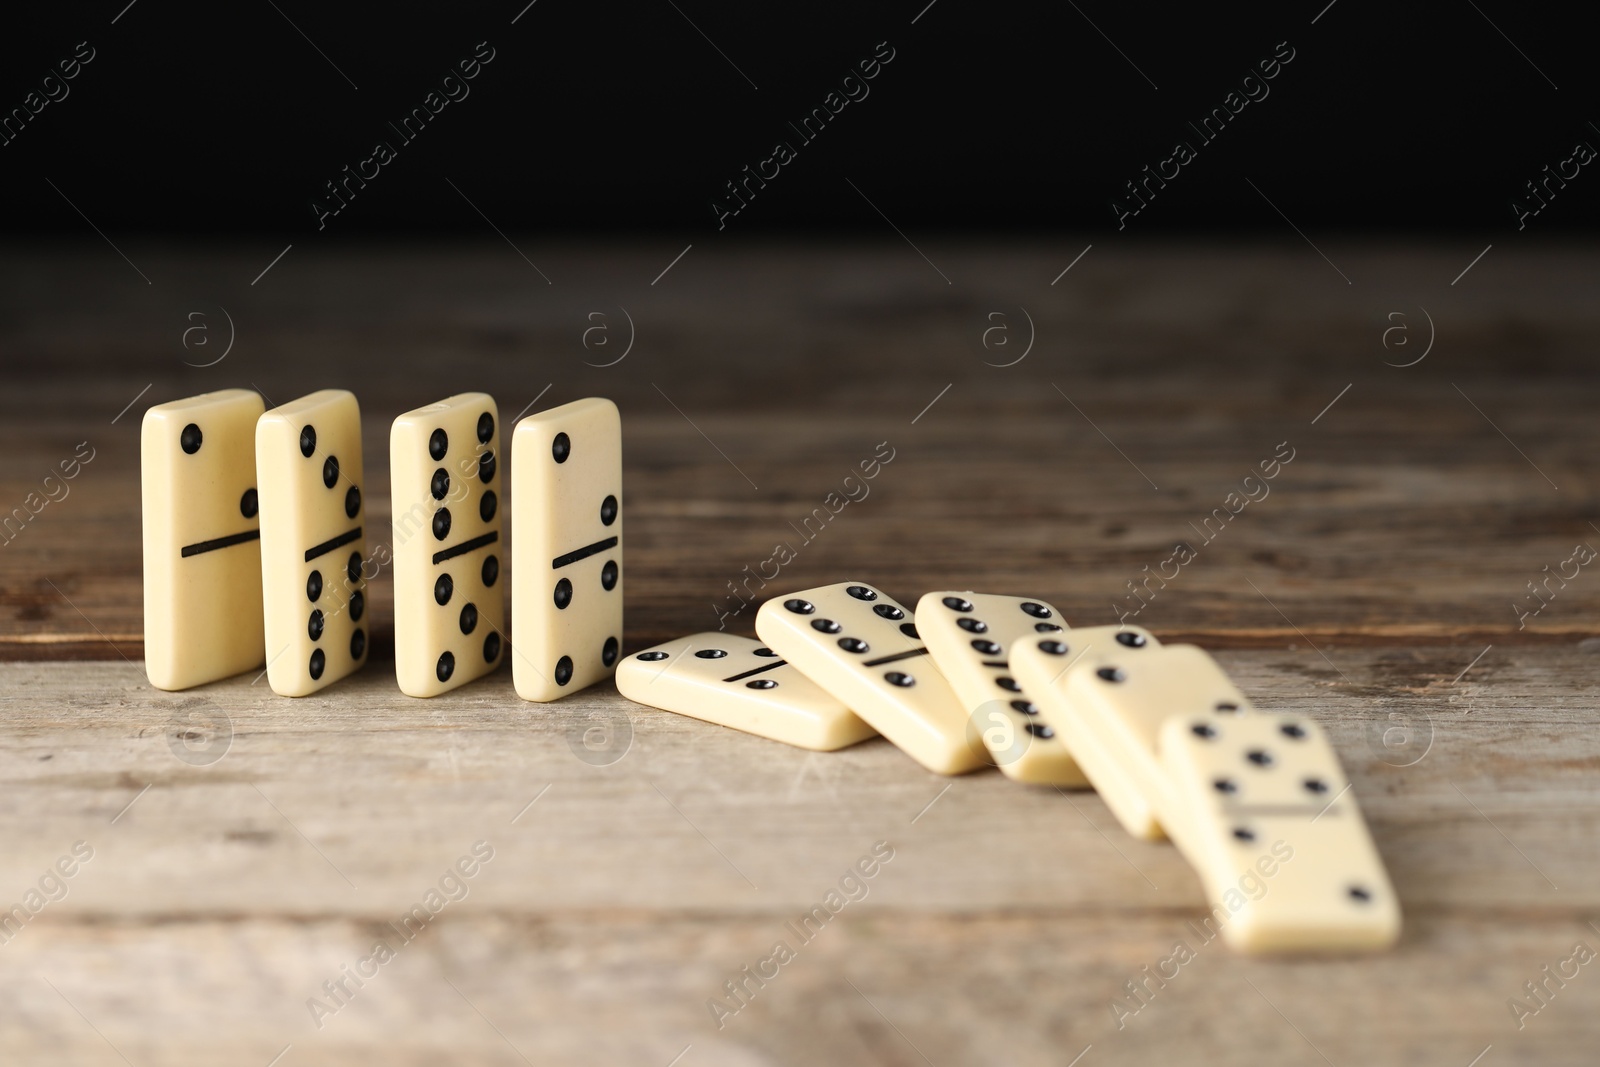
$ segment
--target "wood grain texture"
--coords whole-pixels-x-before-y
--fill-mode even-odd
[[[1129,589],[1187,541],[1198,553],[1137,617],[1141,624],[1236,645],[1277,644],[1295,633],[1376,644],[1562,639],[1600,634],[1600,581],[1574,580],[1520,630],[1514,604],[1586,538],[1600,545],[1593,464],[1597,388],[1589,363],[1600,325],[1581,279],[1600,277],[1600,256],[1581,249],[1498,249],[1454,289],[1462,251],[1353,246],[1329,250],[1361,285],[1348,288],[1303,248],[1097,248],[1055,287],[1061,251],[953,245],[929,252],[958,284],[950,288],[904,247],[817,248],[696,245],[655,287],[648,282],[679,249],[553,247],[542,252],[557,284],[532,289],[509,250],[448,247],[377,254],[332,246],[297,248],[260,283],[227,298],[238,340],[217,367],[187,367],[215,356],[179,344],[197,309],[224,340],[213,277],[255,276],[256,258],[234,250],[156,254],[148,266],[178,295],[148,303],[97,251],[11,249],[1,258],[7,357],[0,399],[0,506],[15,507],[85,439],[96,458],[0,552],[0,657],[140,657],[137,421],[143,405],[226,385],[254,385],[276,403],[324,386],[354,389],[365,415],[369,522],[381,533],[387,521],[386,430],[395,414],[467,387],[492,392],[508,421],[537,397],[541,408],[591,394],[614,397],[624,414],[630,648],[715,625],[731,591],[787,541],[798,553],[773,586],[803,589],[856,571],[901,598],[942,586],[1047,595],[1079,623],[1113,621]],[[805,542],[796,529],[883,440],[896,456],[860,499]],[[1296,459],[1207,544],[1203,522],[1285,440]],[[1420,350],[1382,347],[1383,331],[1403,320],[1424,341],[1420,299],[1438,328],[1436,349],[1416,367],[1392,368]],[[1024,342],[1023,308],[1036,323],[1036,344],[1020,364],[983,333],[1001,321]],[[626,340],[625,307],[637,335],[627,359],[581,344],[584,331],[604,321],[616,347]],[[371,590],[376,656],[393,630],[387,577]]]
[[[256,286],[247,285],[278,249],[140,249],[148,288],[104,247],[0,249],[0,508],[17,506],[81,440],[97,451],[60,499],[0,548],[0,906],[20,901],[78,840],[95,849],[57,900],[0,937],[0,1060],[94,1064],[546,1064],[1054,1064],[1204,1063],[1471,1064],[1591,1064],[1600,972],[1588,964],[1519,1028],[1506,1003],[1582,943],[1600,948],[1600,581],[1584,569],[1520,627],[1513,603],[1600,532],[1594,472],[1599,255],[1579,248],[1496,248],[1454,289],[1448,283],[1479,249],[1326,244],[1351,287],[1302,246],[1097,247],[1054,287],[1050,282],[1080,249],[919,241],[954,286],[902,245],[819,248],[700,243],[652,287],[681,245],[548,246],[517,238],[555,283],[547,286],[504,246],[363,249],[299,244]],[[1338,746],[1406,910],[1397,950],[1367,959],[1250,961],[1201,941],[1199,883],[1170,847],[1130,840],[1094,794],[1021,787],[990,771],[952,781],[927,774],[884,741],[815,754],[630,704],[606,685],[546,707],[517,701],[508,670],[429,702],[401,696],[391,676],[389,579],[372,583],[374,654],[366,671],[308,699],[280,699],[246,676],[177,695],[151,690],[141,665],[137,421],[145,404],[229,385],[253,385],[278,402],[324,387],[353,388],[365,412],[368,523],[386,528],[386,427],[396,413],[467,388],[493,392],[504,417],[588,395],[612,396],[624,413],[629,650],[716,625],[730,589],[787,542],[797,555],[759,596],[860,576],[908,603],[931,587],[1038,594],[1080,625],[1114,621],[1127,586],[1186,540],[1198,553],[1134,618],[1164,638],[1208,646],[1261,707],[1315,716]],[[426,928],[318,1029],[306,1004],[362,957],[479,840],[495,854]],[[896,851],[867,890],[803,946],[786,931],[880,840]],[[706,1004],[782,937],[798,955],[719,1030]],[[1208,544],[1194,528],[1285,440],[1296,458]],[[885,440],[895,458],[809,541],[795,529]],[[1196,956],[1118,1028],[1113,1005],[1182,939]],[[181,332],[225,303],[239,333],[227,360],[180,346]],[[1426,361],[1380,342],[1396,310],[1418,331],[1424,304],[1439,333]],[[999,311],[1020,345],[1024,308],[1038,331],[1027,359],[981,343]],[[618,348],[583,348],[600,311]],[[625,341],[624,306],[638,329],[629,357],[603,369]],[[754,605],[724,620],[749,634]]]
[[[517,701],[507,671],[432,701],[401,698],[378,665],[309,699],[274,698],[242,678],[179,695],[152,691],[130,663],[0,666],[0,822],[7,836],[0,886],[18,899],[77,840],[96,850],[54,902],[0,947],[11,1009],[0,1022],[0,1045],[25,1057],[67,1047],[91,1063],[108,1055],[60,993],[135,1063],[266,1062],[287,1043],[298,1063],[393,1062],[520,1063],[495,1026],[533,1063],[666,1063],[689,1043],[696,1063],[920,1063],[911,1041],[936,1064],[1064,1063],[1091,1042],[1099,1063],[1314,1061],[1307,1039],[1335,1063],[1467,1062],[1491,1042],[1497,1062],[1588,1063],[1600,984],[1586,967],[1519,1032],[1505,1002],[1580,942],[1600,944],[1591,922],[1600,911],[1600,739],[1593,705],[1600,653],[1569,646],[1493,648],[1457,681],[1471,655],[1454,646],[1371,649],[1221,651],[1222,663],[1263,708],[1308,714],[1327,726],[1345,761],[1406,910],[1406,934],[1393,954],[1353,960],[1246,961],[1195,935],[1203,915],[1197,879],[1171,848],[1128,839],[1095,795],[1018,786],[991,770],[951,781],[928,774],[880,739],[833,754],[811,753],[623,702],[608,685],[545,708]],[[305,1004],[388,930],[478,840],[495,849],[467,889],[319,1030]],[[895,849],[867,889],[806,945],[788,931],[877,840]],[[798,956],[719,1031],[706,1003],[782,938]],[[1196,956],[1119,1031],[1111,1004],[1181,939]]]

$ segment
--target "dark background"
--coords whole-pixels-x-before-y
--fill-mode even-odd
[[[1303,231],[1448,231],[1490,239],[1517,229],[1510,203],[1524,183],[1600,134],[1592,127],[1593,45],[1569,20],[1492,0],[1403,7],[1356,0],[1275,5],[994,5],[952,0],[774,6],[662,0],[619,5],[546,0],[470,5],[360,5],[338,10],[300,0],[207,6],[116,0],[31,10],[0,35],[0,109],[7,113],[83,40],[97,56],[0,154],[0,180],[11,234],[83,235],[86,216],[107,233],[310,235],[318,230],[310,205],[325,183],[387,136],[400,152],[321,236],[486,234],[485,215],[503,230],[716,233],[709,200],[788,129],[882,40],[896,49],[863,101],[849,105],[722,235],[888,231],[866,196],[903,231],[1116,232],[1109,200],[1143,167],[1167,156],[1175,139],[1285,40],[1297,54],[1270,85],[1124,232],[1124,236],[1283,230],[1264,193]],[[401,146],[385,124],[408,110],[482,40],[496,58],[414,143]],[[1580,174],[1534,224],[1548,237],[1595,226],[1597,179]]]

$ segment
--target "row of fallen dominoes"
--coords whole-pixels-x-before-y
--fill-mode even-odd
[[[770,599],[757,612],[757,640],[721,632],[691,635],[620,659],[622,634],[620,418],[612,402],[592,397],[529,416],[513,432],[513,678],[524,700],[550,701],[610,676],[632,701],[811,749],[832,751],[880,734],[935,774],[961,774],[992,763],[1018,782],[1097,789],[1124,829],[1141,839],[1171,838],[1199,873],[1229,944],[1248,952],[1374,949],[1393,943],[1401,925],[1397,900],[1330,741],[1310,718],[1257,712],[1207,653],[1126,625],[1071,629],[1045,600],[947,590],[927,593],[913,613],[868,584],[849,582]],[[156,406],[145,414],[142,436],[147,671],[154,686],[178,690],[261,666],[280,695],[307,695],[360,667],[366,658],[360,410],[352,393],[326,389],[269,411],[253,390],[227,390]],[[404,693],[432,697],[492,671],[504,657],[497,408],[487,394],[467,392],[396,418],[390,441],[397,676]]]

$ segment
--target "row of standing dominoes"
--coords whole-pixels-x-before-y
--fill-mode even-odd
[[[153,686],[181,690],[262,666],[275,693],[308,695],[362,667],[367,656],[366,589],[377,561],[366,554],[360,409],[351,392],[325,389],[268,411],[254,390],[230,389],[159,405],[145,412],[141,437],[146,667]],[[435,696],[494,670],[506,655],[501,559],[501,462],[497,407],[486,393],[463,393],[397,417],[390,435],[396,665],[401,690],[417,697]],[[622,650],[621,422],[613,402],[592,397],[523,418],[513,433],[513,622],[518,640],[513,659],[514,686],[525,700],[550,701],[609,676]]]
[[[616,683],[624,697],[811,749],[834,750],[879,733],[931,771],[957,775],[994,762],[1012,779],[1061,787],[1094,786],[1127,831],[1146,840],[1169,836],[1198,871],[1228,943],[1245,952],[1355,950],[1385,947],[1399,935],[1399,905],[1332,746],[1315,722],[1301,716],[1258,713],[1208,654],[1193,645],[1165,645],[1137,626],[1068,628],[1055,607],[1042,600],[954,591],[926,593],[913,613],[870,585],[852,582],[772,598],[756,614],[757,640],[720,633],[700,633],[631,655],[617,669]]]

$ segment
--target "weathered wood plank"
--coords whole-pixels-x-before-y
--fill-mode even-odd
[[[1593,1019],[1600,997],[1591,962],[1519,1031],[1505,1002],[1544,967],[1568,956],[1575,941],[1600,941],[1582,922],[1533,916],[1515,923],[1467,914],[1432,915],[1417,923],[1419,937],[1379,960],[1246,961],[1196,937],[1182,916],[1029,909],[1008,915],[928,915],[874,907],[870,897],[832,920],[719,1028],[706,1004],[732,980],[771,952],[787,917],[556,913],[535,917],[471,910],[444,916],[381,968],[318,1030],[305,1003],[370,952],[377,925],[327,917],[42,925],[4,949],[8,1010],[0,1021],[0,1045],[14,1062],[122,1063],[107,1041],[135,1064],[205,1067],[221,1062],[263,1065],[291,1045],[280,1064],[517,1065],[668,1064],[689,1046],[679,1065],[896,1065],[1061,1067],[1092,1045],[1079,1065],[1320,1063],[1349,1064],[1469,1063],[1492,1044],[1485,1063],[1586,1067],[1593,1062]],[[1183,939],[1194,957],[1160,987],[1151,978]],[[1146,1003],[1118,1029],[1113,1003],[1135,1006],[1123,985],[1146,981]]]
[[[1307,1040],[1336,1063],[1466,1062],[1492,1042],[1498,1062],[1587,1063],[1599,988],[1586,967],[1519,1031],[1506,1002],[1580,941],[1600,946],[1590,922],[1600,907],[1600,723],[1594,705],[1600,653],[1568,646],[1493,648],[1458,678],[1475,653],[1456,647],[1222,651],[1222,662],[1263,707],[1315,715],[1336,740],[1406,908],[1407,931],[1396,952],[1363,960],[1245,961],[1199,939],[1199,884],[1169,846],[1129,840],[1094,794],[1020,787],[991,771],[950,781],[930,775],[881,740],[833,754],[810,753],[625,703],[607,686],[543,708],[516,700],[506,672],[433,701],[404,699],[378,665],[312,699],[277,699],[241,678],[181,695],[152,692],[132,664],[0,664],[1,887],[18,899],[77,840],[95,848],[54,902],[0,947],[9,1001],[0,1042],[23,1060],[48,1045],[112,1059],[45,977],[135,1063],[265,1062],[289,1043],[296,1063],[423,1062],[447,1049],[461,1062],[520,1063],[495,1026],[533,1063],[667,1062],[689,1043],[699,1063],[921,1063],[907,1038],[937,1063],[1065,1063],[1091,1042],[1097,1062],[1316,1060]],[[757,960],[880,839],[895,853],[838,916],[777,977],[719,1031],[705,1001]],[[480,839],[495,851],[434,922],[319,1030],[305,1001],[356,961]],[[1181,938],[1196,956],[1119,1031],[1111,1004]]]
[[[810,892],[803,875],[844,861],[879,837],[892,841],[939,824],[923,845],[930,876],[908,880],[906,905],[996,907],[1095,903],[1110,894],[1146,906],[1178,908],[1197,899],[1195,885],[1171,848],[1124,842],[1093,795],[1017,786],[990,772],[951,780],[925,773],[880,739],[833,754],[811,753],[628,703],[606,685],[549,706],[518,701],[504,673],[427,702],[404,697],[378,665],[311,698],[277,698],[243,677],[178,695],[153,691],[130,664],[84,664],[69,671],[48,665],[6,665],[0,712],[10,744],[0,763],[14,856],[56,848],[95,827],[111,855],[184,852],[225,865],[218,875],[163,889],[164,870],[136,862],[111,884],[85,884],[73,897],[85,907],[161,911],[267,906],[319,912],[372,906],[349,885],[398,885],[415,849],[451,853],[480,836],[543,837],[586,850],[602,840],[620,859],[662,865],[647,885],[574,855],[531,865],[482,895],[535,893],[546,906],[758,908],[773,898],[798,906]],[[1471,657],[1449,648],[1381,652],[1365,649],[1221,652],[1222,661],[1264,708],[1310,713],[1328,725],[1356,784],[1403,895],[1442,906],[1572,908],[1594,901],[1600,857],[1584,847],[1600,818],[1600,717],[1592,703],[1600,655],[1571,649],[1491,649],[1459,683],[1450,680]],[[1071,867],[1031,830],[1072,833]],[[256,875],[234,884],[263,859],[286,880]],[[1484,861],[1484,868],[1464,879],[1460,865]]]
[[[86,254],[14,249],[0,255],[0,288],[16,297],[6,313],[6,390],[0,390],[0,507],[17,507],[82,440],[96,451],[63,500],[49,505],[0,551],[0,657],[140,656],[137,421],[144,404],[224,385],[254,383],[277,401],[329,384],[355,388],[365,409],[369,521],[380,531],[387,519],[387,422],[418,402],[471,386],[495,392],[509,418],[550,384],[541,406],[595,393],[616,397],[626,419],[630,642],[646,644],[714,623],[734,584],[759,571],[781,540],[799,551],[772,586],[804,587],[855,572],[904,597],[945,584],[1048,595],[1084,623],[1139,607],[1128,591],[1188,540],[1198,555],[1168,583],[1153,582],[1140,622],[1240,645],[1275,646],[1296,632],[1375,644],[1563,639],[1600,634],[1600,581],[1553,582],[1545,609],[1521,622],[1514,607],[1585,539],[1596,544],[1593,411],[1600,395],[1588,365],[1600,328],[1584,279],[1600,276],[1600,258],[1584,249],[1506,249],[1489,284],[1429,302],[1441,347],[1415,368],[1384,366],[1388,311],[1411,309],[1419,279],[1453,276],[1459,253],[1356,246],[1339,253],[1365,282],[1354,292],[1323,284],[1297,254],[1266,248],[1099,248],[1057,287],[1055,250],[956,246],[945,254],[961,285],[948,288],[903,248],[818,249],[734,245],[699,248],[654,289],[655,251],[628,246],[551,250],[560,283],[532,294],[498,249],[310,250],[233,306],[238,349],[213,369],[185,367],[185,314],[134,302],[107,277],[84,292]],[[896,459],[809,542],[796,529],[883,440]],[[1295,453],[1265,496],[1208,532],[1203,523],[1282,441]],[[173,252],[152,266],[198,293],[208,272],[256,263],[227,249]],[[613,368],[580,343],[594,310],[621,332],[620,300],[638,328],[635,351]],[[1038,336],[1029,358],[1010,368],[981,342],[997,311],[1017,331],[1026,306]],[[390,626],[388,581],[379,579],[372,598],[379,655]]]
[[[99,663],[0,663],[0,904],[19,901],[78,840],[95,849],[54,901],[0,938],[5,1062],[264,1063],[416,1063],[666,1063],[697,1064],[1014,1064],[1117,1063],[1450,1063],[1591,1063],[1599,983],[1586,965],[1519,1029],[1507,1002],[1583,942],[1600,947],[1600,585],[1583,569],[1520,626],[1513,605],[1596,531],[1593,251],[1497,248],[1464,288],[1426,297],[1440,347],[1415,368],[1385,367],[1381,333],[1478,250],[1333,249],[1358,286],[1330,284],[1304,249],[1098,248],[1052,288],[1073,249],[938,247],[949,288],[904,249],[698,245],[656,288],[648,284],[678,248],[551,247],[539,257],[557,284],[532,290],[496,248],[301,249],[230,306],[239,347],[209,371],[182,366],[190,303],[162,304],[89,267],[104,250],[0,249],[2,510],[12,508],[85,439],[96,457],[0,551],[0,660],[98,659]],[[1210,646],[1261,706],[1315,715],[1337,742],[1407,911],[1397,951],[1362,960],[1245,961],[1198,939],[1199,884],[1170,847],[1127,839],[1095,795],[1018,787],[992,772],[949,781],[928,775],[882,740],[832,754],[808,753],[625,703],[607,686],[548,707],[522,704],[505,674],[426,703],[400,696],[383,655],[392,607],[385,578],[373,585],[374,663],[359,677],[295,702],[242,678],[178,695],[149,689],[140,659],[137,418],[144,403],[250,382],[278,401],[328,384],[355,388],[365,407],[369,523],[387,522],[386,426],[402,409],[468,387],[495,392],[508,418],[551,384],[540,404],[609,394],[626,416],[629,648],[716,625],[729,591],[788,540],[799,552],[760,595],[860,575],[903,599],[939,586],[1047,595],[1078,624],[1112,621],[1135,581],[1187,539],[1198,553],[1135,617],[1162,635]],[[896,852],[855,901],[719,1031],[706,1005],[881,839]],[[454,901],[319,1030],[306,1006],[481,839],[496,850]],[[254,251],[179,249],[140,261],[179,301],[261,268]],[[640,332],[634,352],[613,368],[585,367],[581,332],[625,304]],[[1196,527],[1284,440],[1295,459],[1210,542]],[[809,541],[796,528],[884,440],[895,459]],[[1196,955],[1119,1030],[1112,1004],[1183,938]],[[1034,350],[1013,368],[980,341],[1000,311],[1013,331],[1025,306],[1039,330]],[[748,632],[752,607],[725,620]]]

